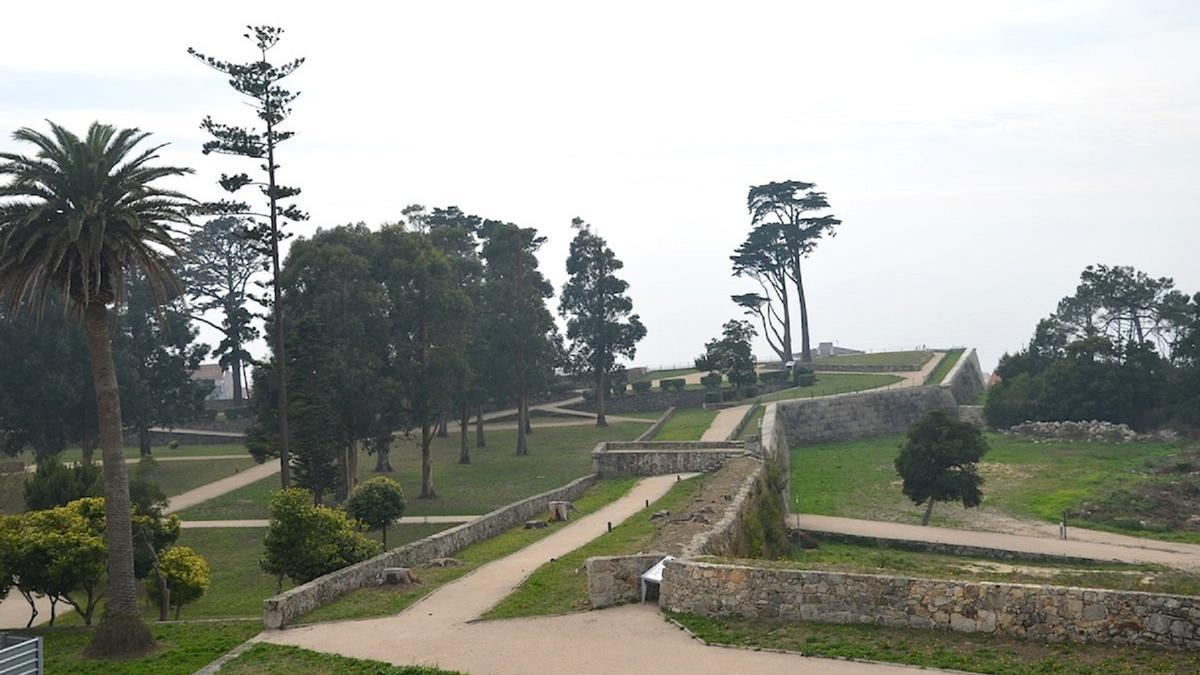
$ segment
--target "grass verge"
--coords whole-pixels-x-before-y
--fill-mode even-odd
[[[650,519],[651,513],[663,509],[674,512],[694,497],[703,485],[704,476],[699,476],[676,483],[666,495],[632,516],[609,532],[568,554],[541,566],[512,593],[483,615],[483,619],[498,619],[559,614],[589,609],[586,575],[580,572],[588,557],[629,554],[645,551],[652,544],[657,527]]]
[[[1000,559],[931,552],[914,547],[822,540],[818,549],[795,548],[787,559],[774,561],[758,560],[737,562],[764,567],[891,575],[924,578],[1081,587],[1187,595],[1200,595],[1200,576],[1150,564],[1094,563],[1078,563],[1022,559]]]
[[[812,368],[819,370],[822,365],[851,366],[911,366],[912,370],[917,370],[927,362],[932,356],[932,351],[898,351],[861,354],[848,354],[813,358]]]
[[[245,622],[211,623],[188,623],[150,624],[150,630],[159,647],[154,653],[143,657],[124,660],[104,660],[83,658],[82,653],[90,638],[91,629],[84,627],[60,627],[37,629],[27,633],[43,636],[46,654],[45,671],[53,674],[122,675],[189,675],[261,631],[261,622]]]
[[[925,380],[924,384],[940,384],[962,356],[965,350],[961,348],[957,348],[946,351],[938,364],[928,375]]]
[[[359,659],[308,650],[297,647],[264,643],[258,643],[222,667],[221,673],[233,675],[324,675],[330,673],[353,675],[463,675],[457,671],[449,671],[433,667],[409,665],[397,666],[377,661]]]
[[[685,408],[676,410],[657,431],[651,440],[656,441],[698,441],[711,425],[717,415],[718,411],[701,408]]]
[[[414,571],[421,583],[406,588],[384,587],[364,588],[349,594],[300,618],[299,622],[305,623],[374,617],[396,614],[439,587],[459,578],[485,564],[508,555],[561,529],[566,523],[553,523],[545,528],[528,530],[518,526],[492,538],[464,548],[453,556],[462,563],[452,567],[421,567]],[[636,478],[620,478],[601,482],[587,491],[575,504],[577,518],[593,512],[627,493],[636,482]]]
[[[774,401],[811,398],[876,389],[900,382],[903,378],[895,375],[874,373],[818,373],[816,383],[810,386],[789,388],[759,397],[759,401],[765,403]]]
[[[944,668],[970,672],[1012,675],[1055,673],[1066,675],[1109,675],[1146,672],[1165,673],[1197,672],[1200,667],[1200,654],[1193,652],[1175,652],[1143,647],[1079,644],[1053,644],[950,632],[803,622],[790,623],[736,619],[712,619],[683,614],[668,613],[673,618],[708,643],[758,649],[784,650],[815,657],[887,662],[929,668]]]

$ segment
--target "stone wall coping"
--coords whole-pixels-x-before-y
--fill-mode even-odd
[[[970,358],[977,358],[975,348],[971,348],[965,350],[948,373],[944,377],[937,386],[950,387],[955,379],[968,361]]]
[[[680,557],[667,562],[667,566],[678,565],[720,570],[739,569],[753,572],[762,571],[784,573],[798,575],[820,575],[850,579],[876,579],[890,581],[919,582],[924,583],[933,582],[965,586],[994,587],[1005,589],[1022,589],[1038,591],[1092,593],[1099,595],[1130,596],[1184,600],[1191,602],[1200,602],[1200,596],[1194,596],[1154,592],[1108,589],[1089,587],[970,580],[849,572],[783,567],[761,566],[733,563],[717,563]]]
[[[592,454],[603,453],[640,452],[650,451],[659,452],[681,451],[691,452],[745,450],[746,446],[744,441],[611,441],[598,443]]]
[[[648,428],[633,441],[636,442],[645,442],[658,432],[670,417],[674,414],[676,407],[671,406]]]

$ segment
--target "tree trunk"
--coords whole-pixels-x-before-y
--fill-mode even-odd
[[[123,448],[123,438],[119,391],[114,365],[107,306],[100,302],[92,302],[84,308],[88,349],[96,397],[100,447],[102,452],[105,505],[105,540],[107,551],[108,598],[106,611],[85,652],[90,656],[117,656],[141,653],[153,647],[154,642],[138,611],[132,536],[130,495]]]
[[[238,357],[234,356],[230,360],[230,365],[232,373],[233,396],[233,400],[235,404],[242,402],[244,397],[241,367],[241,362]],[[235,341],[233,346],[234,350],[240,350],[240,344]]]
[[[382,545],[386,552],[387,549],[387,541],[388,525],[385,523],[381,529],[382,537]]]
[[[527,398],[523,389],[518,400],[517,441],[516,454],[520,456],[528,454],[527,430],[528,408]]]
[[[923,515],[922,522],[922,526],[927,526],[930,520],[934,504],[934,500],[930,497],[927,501],[926,509]]]
[[[175,621],[179,621],[182,605],[178,603],[175,607],[175,612],[174,617]]]
[[[338,475],[337,485],[334,489],[334,501],[339,502],[344,501],[348,495],[349,487],[349,471],[348,462],[349,458],[348,453],[344,447],[337,454],[336,459]]]
[[[152,449],[150,439],[149,429],[143,428],[138,430],[140,456],[144,458],[151,456]]]
[[[384,447],[376,450],[376,461],[375,472],[380,473],[386,472],[389,473],[394,471],[390,463],[390,447]]]
[[[165,576],[159,573],[159,591],[160,595],[159,612],[159,621],[163,622],[167,621],[169,617],[170,597],[170,590]]]
[[[280,278],[279,232],[274,154],[275,147],[274,124],[268,113],[266,140],[267,148],[267,160],[270,237],[272,260],[273,322],[275,366],[277,370],[278,388],[277,416],[280,445],[281,484],[284,489],[290,488],[291,482],[290,452],[288,422],[288,403],[285,342],[284,337],[284,314]]]
[[[483,404],[481,403],[477,405],[476,430],[476,447],[479,448],[486,447],[486,442],[484,424],[484,417]]]
[[[348,496],[354,489],[358,483],[359,448],[357,444],[351,443],[347,449],[348,464],[347,485],[346,491]]]
[[[797,293],[801,322],[801,362],[806,363],[812,363],[812,358],[810,344],[809,321],[808,317],[806,297],[802,280],[799,257],[794,262],[795,279],[797,287]]]
[[[437,428],[437,436],[440,438],[448,438],[449,433],[448,430],[448,424],[446,418],[442,417],[439,421]]]
[[[464,401],[461,405],[460,414],[460,451],[459,464],[470,464],[470,455],[468,438],[470,422],[469,417],[470,417],[468,404]]]
[[[606,375],[602,372],[598,372],[596,380],[595,396],[597,412],[596,427],[607,427],[605,404],[605,395]]]
[[[431,425],[427,422],[422,425],[422,441],[421,445],[422,465],[421,490],[419,496],[420,499],[433,499],[437,497],[433,484],[432,470],[431,444],[433,435]]]

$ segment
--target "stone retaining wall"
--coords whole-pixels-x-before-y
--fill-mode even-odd
[[[915,387],[872,391],[802,400],[778,401],[779,415],[786,430],[787,448],[803,444],[847,440],[903,432],[928,412],[939,409],[955,413],[958,404],[948,386],[919,386]]]
[[[382,569],[390,567],[415,567],[435,558],[446,557],[472,544],[491,538],[536,516],[547,514],[549,501],[575,501],[598,480],[597,474],[590,474],[561,487],[505,506],[468,523],[453,527],[326,575],[264,600],[264,624],[267,629],[282,628],[301,616],[350,592],[361,588],[379,585],[382,580]]]
[[[1053,641],[1139,644],[1188,649],[1200,648],[1200,597],[1048,586],[907,578],[903,577],[780,569],[676,560],[666,564],[659,605],[668,610],[712,617],[734,616],[758,619],[874,624],[893,627],[926,628]]]
[[[788,442],[787,431],[785,423],[781,416],[779,403],[771,403],[766,406],[761,422],[759,443],[760,447],[759,453],[770,466],[778,466],[783,478],[783,483],[780,487],[783,514],[790,513],[790,446]]]
[[[747,473],[741,485],[720,517],[713,526],[697,534],[682,551],[682,556],[688,557],[700,555],[718,555],[729,556],[748,555],[754,552],[746,550],[746,544],[742,529],[751,512],[756,506],[756,500],[767,489],[765,471],[765,465],[761,462],[755,462],[755,466]]]
[[[659,442],[635,441],[631,442],[608,442],[599,444],[592,452],[593,471],[603,478],[618,476],[648,476],[675,473],[708,472],[717,470],[731,458],[752,455],[744,443],[735,441],[713,442],[692,441],[688,442]]]
[[[640,576],[665,557],[664,552],[623,556],[608,556],[587,558],[586,569],[590,607],[596,609],[640,601]]]
[[[943,380],[942,385],[949,388],[957,403],[961,405],[974,405],[986,386],[986,380],[982,371],[976,350],[972,347],[963,354]]]
[[[987,425],[983,406],[971,405],[960,405],[958,408],[958,415],[960,420],[972,422],[982,429],[986,429]]]

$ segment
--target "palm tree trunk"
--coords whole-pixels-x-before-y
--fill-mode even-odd
[[[107,550],[108,598],[106,611],[86,650],[89,656],[114,656],[140,653],[153,647],[154,642],[139,613],[134,567],[130,495],[124,455],[120,399],[113,358],[107,305],[93,301],[85,307],[86,336],[96,397],[99,426],[99,444],[102,452],[105,505],[105,541]]]

